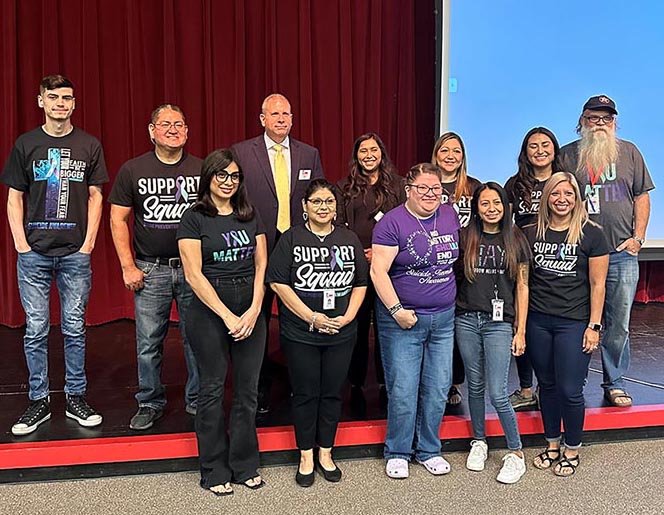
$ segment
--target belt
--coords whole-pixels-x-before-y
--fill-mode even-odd
[[[178,257],[171,258],[163,257],[152,257],[137,255],[136,259],[150,263],[154,263],[158,266],[163,264],[168,266],[171,268],[182,268],[181,259]]]

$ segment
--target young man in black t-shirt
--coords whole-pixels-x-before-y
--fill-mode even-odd
[[[121,266],[125,285],[130,291],[134,292],[139,390],[136,395],[139,409],[130,422],[130,429],[147,430],[162,416],[166,402],[165,389],[161,381],[161,366],[163,355],[163,342],[167,332],[172,304],[175,299],[178,310],[188,376],[185,391],[185,411],[193,416],[196,412],[199,381],[194,355],[186,338],[184,328],[185,313],[193,294],[185,279],[179,256],[176,234],[183,213],[196,202],[202,161],[184,151],[188,130],[183,112],[176,105],[164,104],[153,110],[148,130],[155,149],[124,163],[119,171],[110,195],[112,236]],[[133,255],[130,242],[129,220],[132,209],[134,214],[133,237]]]
[[[102,148],[98,140],[72,125],[71,119],[75,106],[73,83],[61,75],[52,75],[42,79],[37,100],[45,115],[45,124],[18,137],[3,172],[2,180],[9,188],[7,208],[9,222],[18,256],[18,282],[21,301],[26,314],[26,328],[24,348],[29,374],[29,407],[12,427],[13,435],[29,434],[51,417],[48,372],[49,295],[54,275],[60,296],[62,332],[64,336],[66,415],[87,428],[101,424],[103,417],[87,403],[84,396],[87,384],[85,372],[85,313],[91,285],[90,255],[94,247],[102,211],[102,184],[108,181]],[[27,195],[27,208],[24,213],[24,195]]]

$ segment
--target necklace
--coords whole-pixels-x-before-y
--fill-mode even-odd
[[[429,231],[425,228],[420,219],[420,218],[411,212],[411,215],[415,218],[425,234],[429,237],[429,244],[433,246],[433,238],[437,237],[439,234],[437,230],[437,215],[438,209],[434,213],[434,219],[433,230]]]
[[[310,232],[318,238],[321,243],[325,240],[327,236],[328,236],[334,231],[334,227],[331,228],[330,231],[322,235],[320,235],[314,232],[311,227],[308,221],[305,225],[305,226]]]

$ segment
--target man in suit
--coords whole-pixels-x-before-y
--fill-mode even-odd
[[[268,252],[272,251],[279,236],[294,224],[302,222],[302,208],[301,201],[310,180],[324,177],[318,149],[289,137],[293,116],[288,98],[275,92],[264,99],[259,120],[265,129],[264,134],[235,144],[232,149],[243,172],[246,187],[252,202],[259,213],[266,228],[267,234]],[[273,364],[266,358],[263,363],[259,384],[258,413],[263,415],[269,411],[269,395]],[[262,307],[267,320],[270,320],[271,311],[274,295],[268,287]],[[267,356],[268,345],[265,346]]]

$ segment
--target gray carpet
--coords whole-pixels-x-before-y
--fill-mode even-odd
[[[556,478],[551,471],[537,471],[530,464],[538,449],[526,449],[529,470],[519,483],[508,486],[495,482],[504,450],[491,451],[485,472],[470,472],[465,469],[465,452],[446,455],[453,467],[448,476],[433,477],[418,465],[411,465],[410,479],[399,481],[388,479],[384,473],[384,461],[375,459],[339,462],[345,476],[340,484],[329,484],[318,475],[313,487],[304,490],[294,483],[294,466],[266,468],[262,472],[268,484],[256,492],[237,485],[233,496],[218,498],[198,487],[198,473],[180,473],[47,483],[0,485],[0,513],[9,515],[72,514],[232,514],[321,514],[457,514],[470,515],[493,514],[664,514],[664,439],[587,446],[582,449],[581,464],[574,477]]]

